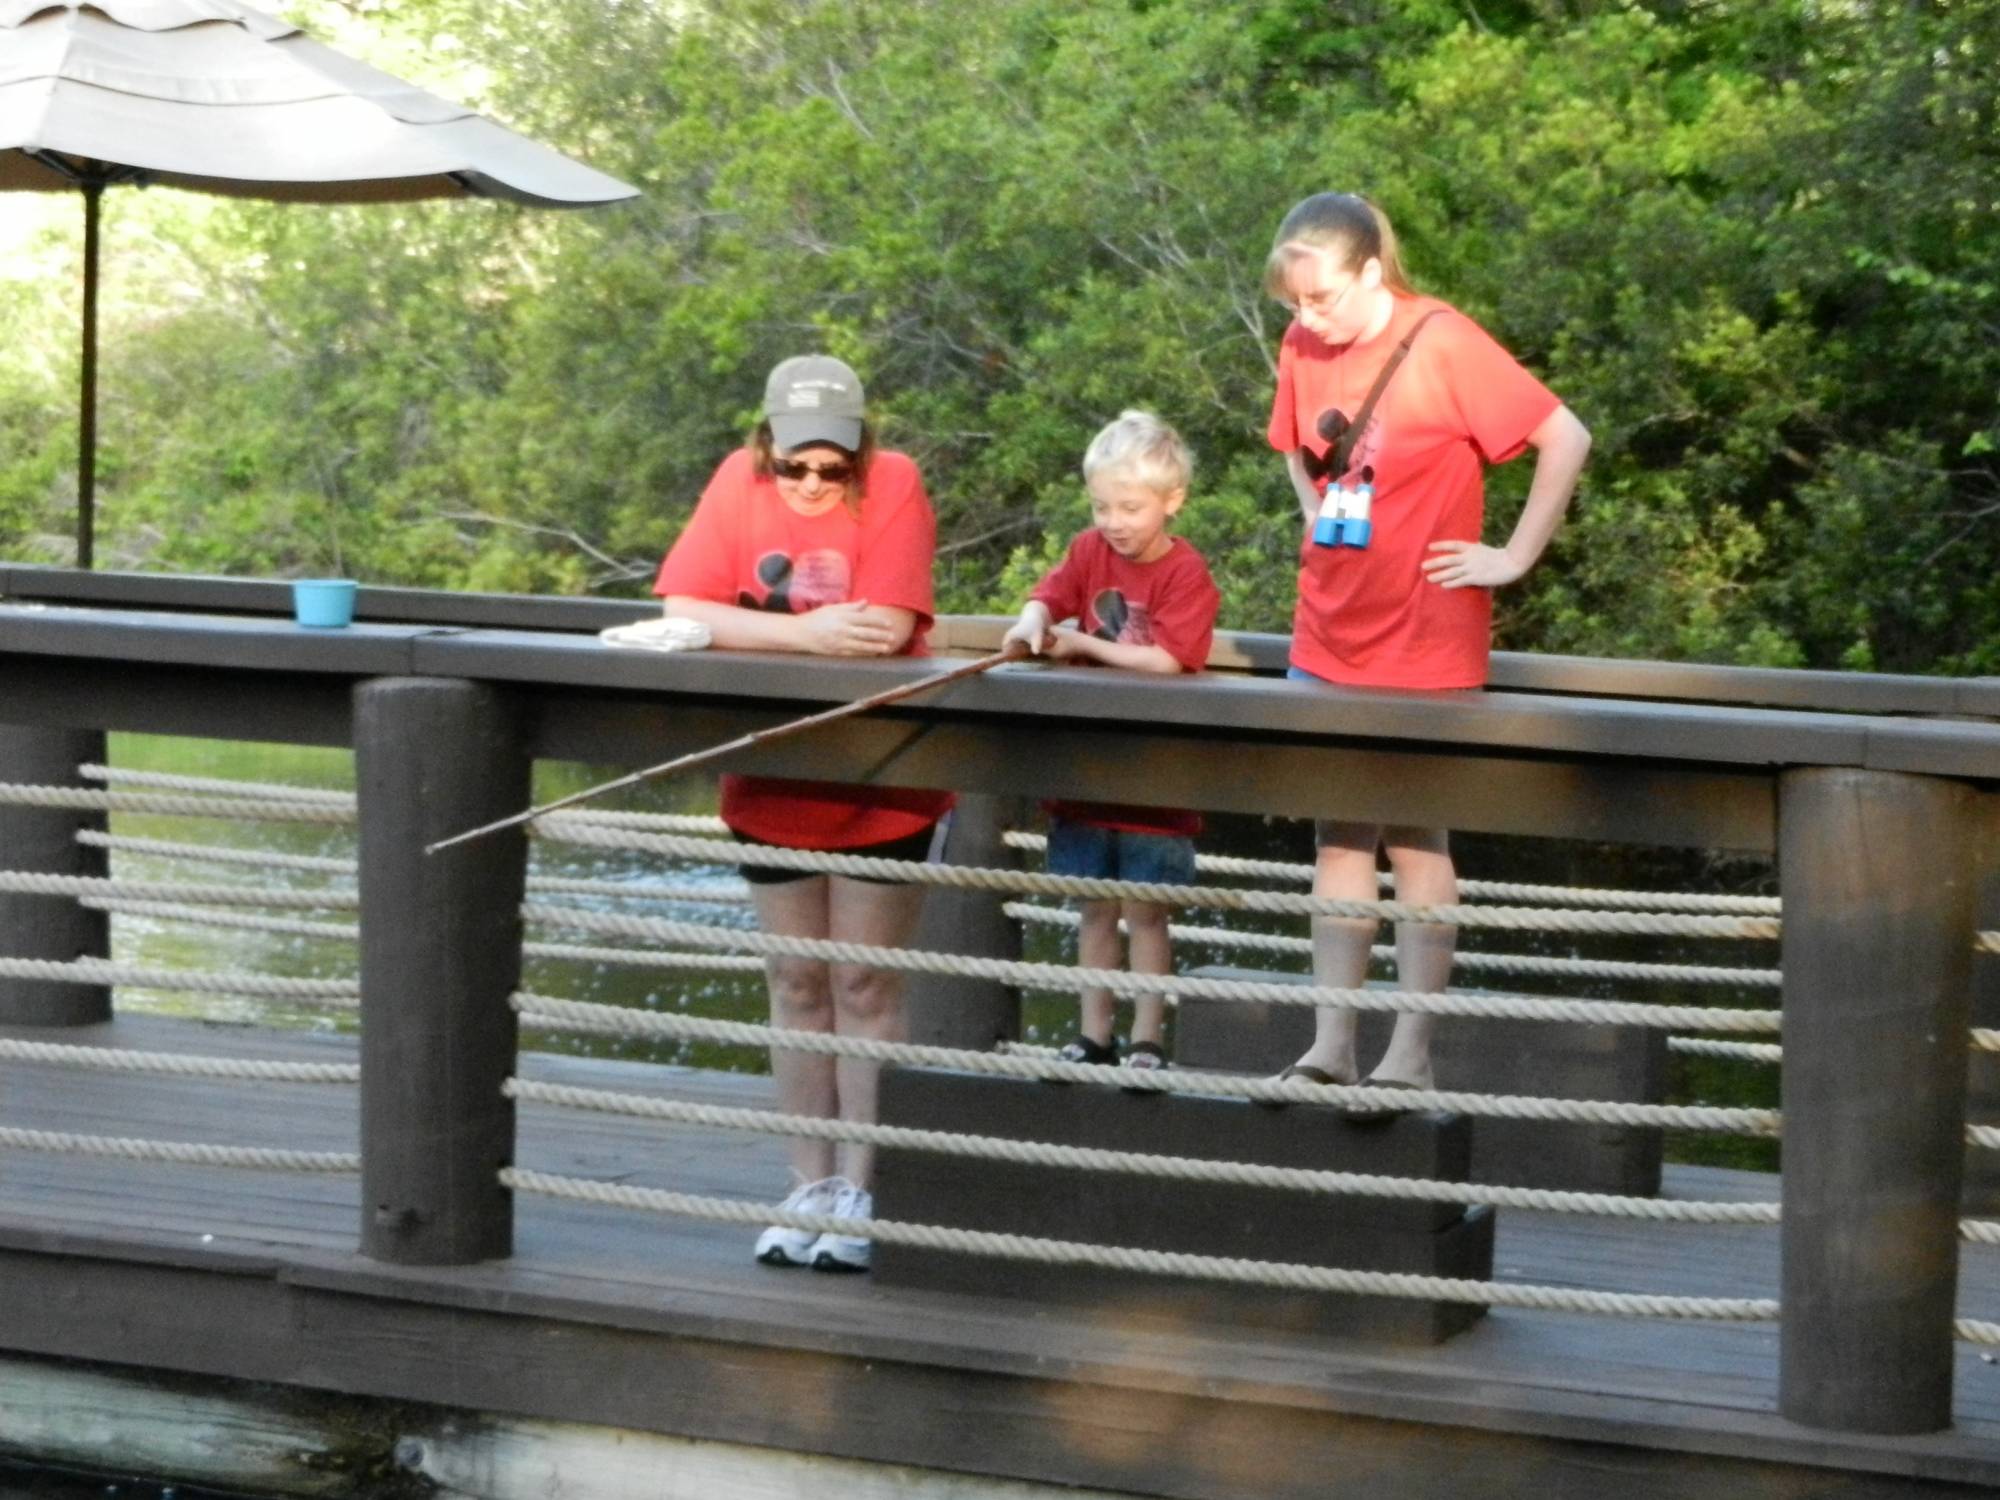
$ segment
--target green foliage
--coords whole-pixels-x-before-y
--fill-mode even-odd
[[[1574,513],[1543,568],[1500,598],[1499,636],[1515,648],[1904,670],[2000,672],[2000,292],[1995,99],[1983,62],[2000,51],[2000,0],[1898,7],[1432,0],[982,0],[820,0],[315,3],[300,18],[441,92],[458,94],[646,189],[637,203],[574,215],[465,204],[323,210],[120,195],[107,234],[107,280],[130,289],[106,313],[103,444],[104,551],[112,564],[249,573],[344,569],[375,580],[511,590],[640,591],[715,461],[744,434],[770,363],[807,347],[837,351],[864,371],[885,438],[922,463],[941,518],[940,595],[947,608],[1009,609],[1085,518],[1077,460],[1094,429],[1125,406],[1150,406],[1183,428],[1199,458],[1183,529],[1211,560],[1232,626],[1284,629],[1298,541],[1294,500],[1262,438],[1281,314],[1258,289],[1271,226],[1296,197],[1331,186],[1367,191],[1392,212],[1418,283],[1476,315],[1584,416],[1597,443]],[[0,356],[0,557],[61,558],[73,499],[72,307],[20,279],[0,282],[0,312],[22,335]],[[1517,513],[1529,465],[1517,462],[1489,481],[1494,539]]]

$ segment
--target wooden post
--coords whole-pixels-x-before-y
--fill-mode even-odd
[[[2000,931],[2000,792],[1980,796],[1979,848],[1984,852],[1984,867],[1974,920],[1983,931]],[[1987,1216],[2000,1211],[2000,1151],[1968,1144],[1962,1206],[1969,1214]],[[1967,1111],[1969,1121],[1984,1125],[2000,1125],[2000,1053],[1975,1050],[1970,1053]],[[1971,1010],[1973,1027],[2000,1028],[2000,953],[1979,953],[1974,955]]]
[[[74,897],[0,894],[0,955],[57,962],[109,957],[109,918],[104,912],[83,907]],[[102,877],[108,869],[107,851],[77,844],[76,833],[82,828],[105,828],[104,813],[0,804],[0,868],[44,874]],[[105,761],[105,735],[100,731],[0,725],[0,783],[83,788],[77,765]],[[0,977],[0,1024],[34,1026],[83,1026],[111,1020],[112,1002],[110,987]]]
[[[915,1042],[977,1050],[991,1049],[997,1041],[1019,1039],[1021,1014],[1019,991],[996,981],[945,976],[911,976],[906,985],[907,1035]],[[1002,893],[939,888],[929,891],[914,948],[986,958],[1018,959],[1021,955],[1021,926],[1001,911],[1008,897]],[[1017,868],[1019,856],[1003,842],[1008,826],[1018,821],[1014,799],[961,793],[951,816],[942,857],[946,863],[989,868]]]
[[[1780,778],[1779,864],[1784,908],[1783,1220],[1779,1406],[1784,1417],[1819,1428],[1908,1434],[1950,1426],[1975,878],[1973,791],[1963,783],[1842,767],[1786,771]]]
[[[355,690],[356,777],[360,795],[362,1254],[397,1263],[451,1265],[507,1256],[512,1248],[511,1195],[497,1182],[497,1171],[514,1160],[514,1109],[500,1089],[514,1068],[518,1027],[507,1000],[519,982],[527,836],[519,828],[426,858],[424,845],[528,804],[531,762],[509,703],[491,687],[458,680],[391,678],[362,683]]]

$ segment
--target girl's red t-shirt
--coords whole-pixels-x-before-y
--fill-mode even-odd
[[[935,546],[935,520],[915,462],[900,452],[878,451],[869,467],[857,512],[843,503],[810,518],[786,506],[772,477],[756,475],[751,453],[743,448],[722,461],[659,570],[653,592],[792,614],[854,599],[913,611],[919,618],[903,655],[926,656],[925,638],[933,617],[932,562]],[[721,816],[731,829],[767,843],[806,849],[849,849],[911,837],[934,824],[952,804],[951,793],[911,788],[863,788],[834,783],[726,775],[721,778]]]
[[[1388,326],[1372,338],[1343,345],[1327,345],[1294,320],[1281,341],[1276,393],[1267,436],[1274,449],[1326,455],[1333,446],[1319,436],[1321,415],[1331,408],[1355,416],[1384,363],[1417,320],[1434,311],[1382,395],[1352,453],[1345,483],[1358,485],[1363,468],[1373,469],[1372,537],[1368,548],[1315,546],[1305,528],[1290,662],[1319,678],[1354,685],[1428,689],[1474,688],[1485,683],[1491,636],[1491,590],[1441,588],[1419,571],[1434,540],[1482,540],[1484,464],[1505,462],[1523,451],[1528,437],[1561,402],[1472,320],[1436,299],[1398,295]]]

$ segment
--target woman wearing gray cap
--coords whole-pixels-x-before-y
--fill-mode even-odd
[[[706,624],[716,647],[848,656],[922,655],[931,618],[935,521],[915,463],[902,453],[877,449],[864,414],[862,385],[851,367],[826,356],[802,356],[779,363],[768,379],[761,422],[748,445],[723,460],[662,566],[655,586],[668,614]],[[739,842],[922,861],[950,794],[725,775],[721,780],[721,815]],[[921,907],[922,887],[777,869],[745,863],[762,929],[783,935],[902,947],[913,937]],[[904,1035],[900,978],[894,973],[792,957],[771,957],[766,963],[773,1026],[890,1040]],[[878,1064],[774,1048],[771,1065],[784,1112],[872,1124],[876,1117]],[[860,1220],[871,1216],[872,1147],[795,1138],[790,1147],[796,1185],[782,1208]],[[768,1265],[867,1270],[871,1247],[864,1237],[771,1226],[757,1240],[755,1257]]]

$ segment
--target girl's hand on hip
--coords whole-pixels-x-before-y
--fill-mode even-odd
[[[1470,587],[1498,587],[1517,581],[1528,569],[1514,560],[1506,550],[1464,540],[1445,540],[1429,544],[1430,555],[1420,565],[1427,579],[1446,589]]]
[[[804,631],[806,649],[814,654],[872,656],[890,654],[898,644],[892,627],[878,616],[870,615],[867,600],[854,600],[820,606],[797,617]]]

